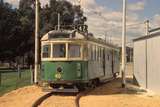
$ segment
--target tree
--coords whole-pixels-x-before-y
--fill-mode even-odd
[[[71,27],[67,27],[69,26],[73,26],[74,24],[75,13],[76,15],[77,13],[77,17],[81,20],[78,20],[78,24],[84,24],[85,20],[86,22],[86,17],[83,16],[83,13],[80,7],[81,6],[73,6],[70,2],[66,1],[62,0],[64,1],[50,0],[50,6],[46,5],[41,11],[41,35],[45,34],[46,33],[51,30],[55,29],[58,24],[58,13],[60,13],[60,16],[61,22],[60,22],[64,29],[72,29],[72,30],[75,28]]]
[[[18,32],[14,32],[16,28],[17,29],[18,28],[17,25],[19,23],[17,19],[16,9],[12,9],[12,6],[10,4],[1,2],[0,5],[0,47],[1,45],[0,52],[1,52],[0,54],[0,58],[1,60],[8,59],[6,60],[11,59],[15,56],[13,55],[14,51],[14,46],[16,46],[11,43],[15,42],[10,39],[14,36],[15,36],[16,33],[18,33]]]
[[[29,63],[33,63],[34,53],[34,38],[35,32],[34,34],[35,24],[34,26],[35,20],[35,4],[34,0],[20,0],[19,7],[18,9],[13,9],[11,5],[7,3],[3,3],[3,0],[1,0],[0,5],[0,60],[7,60],[14,61],[16,56],[18,56],[22,57],[27,54],[28,60]],[[73,25],[75,24],[74,20],[76,14],[78,18],[78,24],[85,24],[83,23],[87,20],[81,20],[84,19],[83,13],[79,6],[73,6],[70,2],[62,0],[60,1],[54,0],[50,0],[50,5],[46,5],[46,6],[42,8],[40,6],[40,33],[41,37],[46,33],[51,30],[55,29],[58,23],[58,13],[60,13],[61,25],[66,27],[63,27],[65,29],[73,29],[73,27],[67,27],[69,25]]]

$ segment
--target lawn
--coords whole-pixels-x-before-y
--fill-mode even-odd
[[[10,71],[12,70],[4,71],[0,70],[1,74],[1,79],[0,92],[0,96],[1,96],[6,93],[16,89],[24,86],[31,85],[31,74],[29,70],[21,70],[24,72],[21,72],[21,78],[19,78],[18,73],[19,72]]]

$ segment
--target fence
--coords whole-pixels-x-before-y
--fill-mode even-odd
[[[33,82],[33,71],[30,67],[30,69],[20,69],[19,67],[16,69],[0,69],[0,96],[3,95],[3,94],[16,89],[24,86],[31,85]]]

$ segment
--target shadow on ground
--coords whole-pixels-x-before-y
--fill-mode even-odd
[[[128,78],[126,79],[127,83],[126,88],[122,88],[121,83],[121,78],[118,78],[112,81],[110,81],[106,83],[102,84],[98,87],[89,93],[89,95],[107,95],[122,94],[142,94],[147,91],[144,91],[146,90],[141,89],[137,86],[133,84],[133,80],[132,78]]]

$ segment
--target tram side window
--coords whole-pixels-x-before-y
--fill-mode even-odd
[[[97,61],[98,57],[98,48],[99,47],[95,46],[96,50],[95,48],[95,54],[96,52],[95,57],[95,61]]]
[[[54,44],[53,47],[53,57],[56,58],[64,58],[66,55],[66,45],[64,44]]]
[[[94,46],[90,45],[90,61],[93,61],[93,47]]]
[[[104,59],[104,55],[105,49],[103,48],[101,48],[101,56],[102,60],[101,58],[102,62]]]
[[[95,61],[96,59],[96,48],[93,44],[92,46],[92,61]]]
[[[89,43],[88,45],[88,59],[91,60],[92,60],[92,47]]]
[[[99,52],[98,56],[98,60],[101,61],[101,47],[98,48],[98,54]]]
[[[79,58],[81,56],[81,52],[80,52],[81,50],[81,46],[76,44],[69,44],[68,46],[68,50],[69,58]]]
[[[43,53],[42,54],[43,58],[49,58],[50,56],[51,50],[51,46],[49,45],[44,45],[43,48]]]

